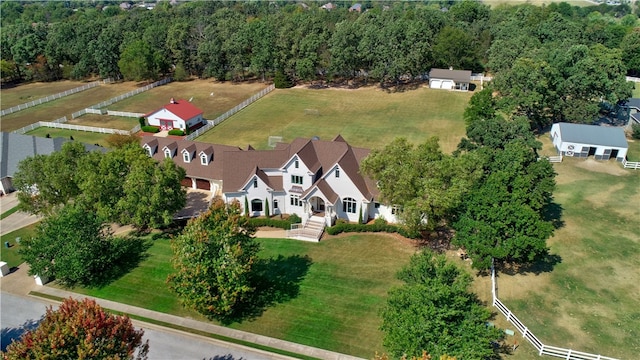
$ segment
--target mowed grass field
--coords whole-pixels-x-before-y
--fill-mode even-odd
[[[400,135],[406,137],[413,143],[421,143],[431,136],[438,136],[444,152],[450,152],[455,149],[460,139],[466,133],[462,114],[473,92],[454,92],[430,89],[423,87],[413,90],[395,93],[388,93],[376,87],[367,87],[355,90],[333,89],[316,90],[303,88],[277,89],[261,99],[196,139],[198,141],[243,146],[250,144],[259,149],[268,149],[268,136],[282,136],[284,142],[289,142],[298,137],[307,137],[318,136],[322,139],[329,140],[340,134],[352,145],[369,148],[381,148]]]
[[[19,84],[15,86],[3,86],[0,92],[0,109],[6,109],[32,101],[79,87],[84,86],[90,82],[64,80],[50,83],[40,82],[24,84]]]
[[[553,166],[558,175],[555,202],[561,206],[563,225],[548,242],[550,253],[560,259],[550,272],[511,274],[500,273],[498,280],[498,296],[530,330],[545,344],[623,359],[635,359],[640,351],[640,311],[638,307],[640,296],[640,209],[640,171],[625,169],[614,161],[600,161],[565,157],[562,163]],[[512,342],[516,339],[521,346],[515,353],[507,358],[517,360],[539,359],[536,350],[518,335],[507,339]],[[489,305],[491,297],[489,277],[476,277],[475,290]],[[496,318],[496,325],[515,330],[501,315]],[[545,141],[546,148],[552,145]]]
[[[51,121],[66,116],[70,120],[72,113],[133,90],[142,85],[132,82],[124,82],[122,83],[104,84],[78,93],[11,114],[2,117],[0,124],[2,131],[11,131],[16,130],[39,121]],[[56,83],[48,83],[41,85],[44,87],[51,85],[54,88],[47,90],[49,94],[56,94]],[[10,94],[15,89],[2,89],[2,98],[6,93]]]
[[[274,261],[274,270],[267,272],[276,280],[284,278],[295,278],[291,287],[278,290],[288,294],[289,300],[283,300],[265,308],[256,318],[234,323],[229,327],[371,359],[376,351],[383,351],[379,312],[386,300],[387,292],[391,287],[401,284],[394,276],[407,262],[416,249],[407,242],[388,235],[357,234],[332,237],[320,243],[313,243],[284,239],[259,239],[263,248],[259,257]],[[172,270],[170,263],[171,253],[168,239],[157,239],[148,251],[149,255],[137,268],[111,284],[100,289],[72,289],[78,292],[155,310],[204,320],[199,314],[183,309],[175,295],[168,290],[165,280]]]
[[[139,125],[138,119],[133,117],[110,116],[106,115],[90,114],[86,114],[75,119],[69,119],[67,122],[68,124],[90,126],[108,128],[124,130],[130,130],[137,125]]]
[[[191,100],[194,105],[202,110],[204,118],[212,120],[259,92],[269,85],[259,82],[235,84],[230,82],[216,82],[212,80],[192,80],[183,82],[174,82],[160,86],[108,106],[107,110],[147,113],[157,109],[169,103],[170,98]]]
[[[72,136],[74,140],[89,144],[98,144],[102,146],[107,147],[108,145],[106,140],[109,134],[98,133],[78,131],[74,130],[60,129],[44,127],[39,127],[25,134],[43,137],[46,137],[47,133],[51,138],[63,137],[68,139]]]

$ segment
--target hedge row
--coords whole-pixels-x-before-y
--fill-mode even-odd
[[[380,222],[375,222],[372,224],[342,223],[338,223],[335,225],[326,229],[327,233],[331,235],[336,235],[345,232],[378,232],[397,233],[403,236],[408,238],[412,238],[411,234],[403,227],[391,224]]]
[[[168,132],[169,135],[183,136],[185,134],[184,131],[183,131],[179,129],[173,129]]]
[[[143,132],[152,133],[157,133],[161,130],[157,127],[153,126],[142,126],[141,129]]]
[[[255,227],[260,227],[265,226],[279,228],[286,230],[291,230],[291,224],[300,222],[299,219],[291,218],[286,219],[264,218],[250,218],[249,223]]]

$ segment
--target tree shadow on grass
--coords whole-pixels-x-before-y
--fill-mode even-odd
[[[89,284],[85,284],[94,287],[103,287],[118,279],[138,266],[140,262],[148,257],[147,250],[152,246],[152,241],[136,237],[114,238],[112,250],[113,260],[109,265],[109,268]]]
[[[5,352],[8,345],[14,341],[18,341],[25,332],[36,329],[44,316],[39,319],[35,320],[34,319],[30,319],[26,321],[21,325],[17,327],[7,328],[2,328],[0,335],[0,351]]]
[[[523,275],[528,273],[532,273],[536,275],[543,273],[547,273],[552,271],[556,265],[562,263],[562,256],[555,254],[547,254],[539,260],[529,263],[515,265],[511,264],[502,264],[499,269],[502,273],[509,275],[514,275],[518,274]]]
[[[562,221],[563,208],[561,205],[554,202],[550,202],[552,203],[547,204],[543,209],[542,215],[545,221],[550,221],[556,230],[562,228],[565,224],[563,220]]]
[[[220,319],[223,324],[229,324],[233,322],[240,322],[257,318],[270,306],[288,301],[295,298],[299,295],[300,283],[303,280],[312,264],[311,258],[305,254],[305,256],[295,255],[286,257],[282,255],[267,259],[259,259],[254,266],[254,271],[252,280],[255,290],[249,299],[243,303],[235,313],[228,318]]]

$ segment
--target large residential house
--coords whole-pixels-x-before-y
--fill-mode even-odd
[[[331,226],[337,218],[355,222],[381,217],[390,222],[396,222],[395,207],[385,205],[377,201],[378,190],[374,182],[359,172],[360,161],[369,153],[368,149],[352,147],[340,135],[331,141],[299,138],[290,143],[278,143],[273,150],[256,150],[249,146],[246,150],[235,147],[159,137],[148,136],[141,139],[142,145],[151,156],[158,160],[170,158],[186,170],[186,177],[182,185],[211,191],[213,196],[219,195],[227,202],[238,201],[243,208],[248,204],[248,213],[253,216],[266,215],[267,206],[271,215],[298,214],[304,223],[311,220]]]

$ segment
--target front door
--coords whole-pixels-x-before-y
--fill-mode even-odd
[[[164,130],[172,130],[173,128],[173,121],[171,120],[161,120],[163,119],[159,120],[161,129]]]

